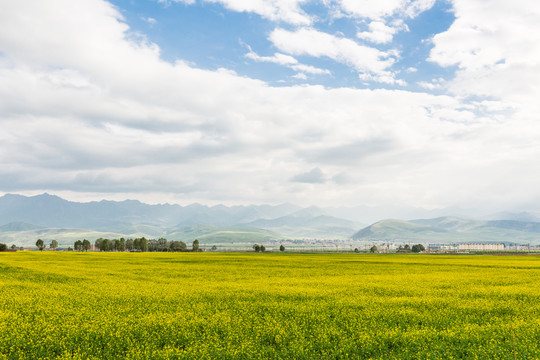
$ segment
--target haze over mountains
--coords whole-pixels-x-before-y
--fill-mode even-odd
[[[0,197],[0,225],[0,240],[7,242],[28,242],[39,236],[69,241],[74,237],[85,237],[89,238],[130,236],[165,237],[172,239],[188,240],[196,237],[219,242],[238,241],[276,240],[282,238],[329,238],[338,239],[349,238],[362,224],[349,220],[326,215],[324,211],[315,207],[305,208],[290,204],[272,205],[227,206],[219,205],[210,207],[198,204],[184,206],[167,204],[151,205],[134,200],[117,201],[105,201],[82,203],[68,201],[54,195],[45,194],[28,197],[20,195],[8,194]]]
[[[486,242],[527,243],[540,243],[540,222],[509,220],[493,220],[487,221],[467,219],[452,217],[442,217],[433,219],[425,219],[405,221],[392,219],[382,220],[360,230],[351,237],[355,240],[374,241],[392,241],[434,243]]]
[[[78,238],[94,239],[98,237],[127,237],[144,236],[152,238],[163,237],[188,241],[197,238],[215,243],[276,241],[282,239],[323,239],[363,241],[443,242],[488,241],[522,242],[533,243],[540,242],[540,224],[535,214],[523,213],[510,213],[495,215],[502,217],[496,220],[475,220],[447,216],[421,220],[380,220],[368,226],[377,212],[363,218],[361,214],[370,210],[366,207],[348,208],[321,208],[313,207],[303,208],[294,204],[231,206],[218,205],[211,207],[199,204],[185,206],[166,204],[150,205],[134,200],[118,201],[105,201],[82,203],[69,201],[54,195],[44,194],[30,197],[12,194],[0,196],[0,242],[23,244],[32,244],[37,237],[55,239],[67,244]],[[410,214],[436,215],[443,210],[430,211],[415,208]]]

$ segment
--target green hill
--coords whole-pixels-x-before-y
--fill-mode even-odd
[[[126,238],[145,237],[150,239],[163,237],[169,240],[179,240],[189,243],[198,238],[202,244],[249,244],[271,242],[283,238],[280,234],[267,230],[248,227],[218,227],[202,225],[176,228],[151,226],[147,225],[137,225],[124,228],[116,232],[103,232],[85,229],[44,228],[30,224],[22,226],[10,226],[0,226],[0,243],[13,244],[19,246],[32,247],[39,237],[47,244],[54,239],[58,241],[61,247],[73,246],[75,240],[87,239],[92,242],[101,237],[110,239],[122,237]]]
[[[442,217],[433,219],[423,219],[407,221],[397,220],[386,220],[380,221],[358,231],[351,237],[355,240],[376,241],[392,241],[438,243],[481,242],[540,243],[540,223],[508,220],[482,221],[452,217]]]
[[[165,237],[170,240],[181,240],[185,242],[189,242],[198,239],[204,244],[242,243],[260,243],[268,241],[275,241],[281,238],[281,235],[275,232],[267,230],[249,227],[234,226],[230,227],[218,227],[203,225],[196,225],[198,226],[187,227],[183,227],[169,233]]]

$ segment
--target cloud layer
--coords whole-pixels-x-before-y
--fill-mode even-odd
[[[456,20],[449,30],[434,37],[430,61],[445,67],[457,66],[456,77],[447,83],[436,83],[448,91],[446,95],[383,89],[328,88],[307,85],[274,87],[264,82],[239,75],[227,69],[205,70],[181,61],[172,63],[162,60],[158,46],[140,37],[134,37],[117,8],[102,0],[75,1],[63,0],[39,1],[23,0],[14,2],[3,1],[0,16],[0,190],[7,192],[51,191],[90,194],[112,198],[133,197],[148,201],[224,203],[272,203],[289,201],[301,204],[411,206],[439,207],[457,205],[490,209],[534,206],[538,199],[540,127],[537,121],[540,72],[538,28],[540,15],[525,0],[511,3],[492,1],[490,7],[482,0],[453,0]],[[351,65],[358,73],[389,83],[397,81],[391,70],[395,55],[307,27],[310,17],[299,8],[303,2],[260,1],[243,7],[246,2],[221,1],[226,7],[239,11],[248,11],[302,25],[289,31],[278,26],[268,36],[279,52],[266,57],[250,51],[251,60],[273,62],[290,67],[305,66],[295,56],[325,57]],[[344,0],[338,2],[348,14],[376,19],[401,11],[409,16],[433,3],[429,1],[390,1],[364,8]],[[304,73],[325,73],[325,69],[299,68]],[[269,7],[265,13],[261,4]]]

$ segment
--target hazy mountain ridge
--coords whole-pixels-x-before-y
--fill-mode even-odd
[[[166,204],[151,205],[132,200],[118,202],[105,200],[85,203],[71,202],[54,195],[44,194],[30,197],[8,194],[0,198],[0,224],[6,224],[0,227],[0,242],[23,244],[33,244],[38,237],[57,240],[61,243],[70,243],[74,240],[83,238],[94,239],[100,237],[141,237],[154,238],[165,237],[170,240],[180,240],[191,241],[196,237],[202,240],[217,242],[269,241],[284,238],[337,236],[346,239],[359,227],[351,221],[324,216],[324,211],[316,207],[304,208],[292,204],[235,206],[229,207],[223,205],[209,206],[194,204],[185,206]],[[283,221],[289,226],[281,227],[272,225]]]
[[[478,220],[453,217],[441,217],[432,219],[422,219],[406,221],[389,219],[377,222],[356,232],[351,238],[355,240],[376,241],[428,242],[434,243],[485,242],[507,242],[540,243],[540,222],[508,220]]]
[[[355,218],[352,208],[320,208],[315,206],[304,208],[292,204],[233,206],[216,205],[211,207],[199,204],[193,204],[185,206],[167,204],[149,205],[136,200],[91,202],[85,203],[71,202],[54,195],[44,194],[30,197],[9,194],[0,197],[0,242],[32,244],[38,237],[54,239],[70,244],[72,240],[83,238],[94,239],[98,237],[141,237],[154,238],[165,237],[169,240],[189,240],[196,237],[219,242],[273,241],[277,239],[351,239],[355,241],[399,241],[432,243],[451,242],[480,242],[492,241],[540,243],[540,222],[519,220],[519,218],[535,218],[531,213],[510,213],[514,219],[494,219],[478,220],[462,217],[446,216],[405,221],[392,219],[377,221],[366,227],[350,219]],[[345,214],[348,218],[335,217],[336,213]]]
[[[235,206],[229,207],[218,205],[211,207],[199,204],[193,204],[185,206],[166,204],[151,205],[142,203],[136,200],[127,200],[119,202],[103,200],[98,202],[81,203],[68,201],[54,195],[45,194],[28,197],[20,195],[6,194],[0,198],[0,224],[23,222],[50,227],[85,228],[99,231],[123,228],[132,225],[147,225],[176,227],[203,224],[218,226],[230,226],[261,219],[268,219],[288,215],[302,208],[293,204]]]

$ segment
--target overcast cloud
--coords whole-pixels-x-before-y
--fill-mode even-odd
[[[406,22],[433,7],[435,1],[325,1],[329,14],[336,19],[345,18],[359,25],[352,35],[325,32],[312,26],[321,18],[304,10],[309,1],[257,1],[250,4],[238,1],[209,1],[225,10],[259,16],[275,26],[265,34],[274,51],[266,55],[242,46],[241,60],[280,66],[296,72],[296,78],[340,76],[324,61],[344,65],[359,82],[357,87],[323,86],[312,82],[276,84],[223,67],[217,69],[205,68],[181,58],[173,62],[164,59],[159,45],[141,33],[133,31],[119,8],[104,0],[17,0],[0,0],[0,191],[28,194],[49,191],[76,200],[134,198],[149,202],[190,202],[236,204],[293,202],[301,205],[350,206],[472,207],[496,211],[510,209],[538,211],[540,172],[540,4],[535,1],[451,0],[455,20],[448,29],[426,40],[432,48],[423,60],[452,73],[447,79],[424,79],[421,89],[406,88],[398,65],[404,49],[393,42],[397,33],[407,31]],[[198,6],[194,0],[168,6]]]

